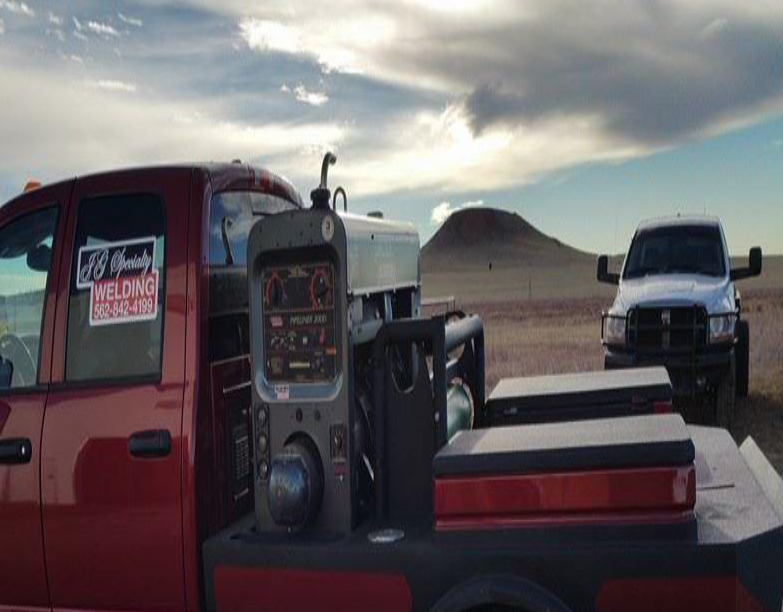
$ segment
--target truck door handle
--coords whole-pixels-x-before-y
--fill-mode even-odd
[[[30,440],[25,438],[10,439],[0,440],[0,464],[25,464],[31,462],[32,452],[32,445]]]
[[[168,430],[148,430],[137,432],[131,435],[128,442],[128,450],[131,456],[139,458],[159,458],[168,456],[171,450],[171,435]]]

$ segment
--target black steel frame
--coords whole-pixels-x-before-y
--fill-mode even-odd
[[[375,474],[376,516],[382,520],[386,518],[387,506],[386,395],[384,369],[387,349],[394,344],[414,342],[423,345],[426,354],[432,357],[432,371],[431,376],[436,424],[436,449],[447,443],[447,387],[449,380],[459,376],[468,384],[473,396],[475,414],[483,418],[485,401],[484,376],[484,331],[482,322],[477,315],[462,318],[448,325],[443,316],[426,319],[402,319],[384,323],[378,332],[373,343],[372,353],[374,376],[373,403],[376,459]],[[466,347],[459,359],[448,360],[448,353],[462,346]]]

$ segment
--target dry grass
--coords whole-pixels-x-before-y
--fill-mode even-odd
[[[596,298],[499,301],[495,300],[462,302],[458,305],[464,309],[481,315],[485,325],[487,357],[486,362],[487,387],[490,391],[501,377],[595,370],[603,368],[603,355],[600,343],[599,314],[609,303],[608,298]],[[749,398],[739,403],[737,420],[732,432],[739,443],[748,435],[752,435],[779,471],[783,471],[783,290],[746,291],[743,295],[745,316],[751,328],[751,377]]]
[[[590,261],[563,266],[484,267],[477,265],[464,270],[444,270],[422,274],[424,297],[455,295],[459,308],[482,315],[485,325],[487,356],[486,366],[487,387],[490,391],[501,377],[598,370],[603,368],[603,355],[600,343],[600,312],[611,304],[616,288],[599,284],[595,279],[595,267]],[[738,404],[738,416],[732,432],[738,442],[751,434],[779,471],[783,472],[783,257],[765,257],[762,277],[741,282],[744,316],[749,321],[751,333],[750,397]]]
[[[452,266],[436,271],[423,271],[422,278],[425,297],[454,295],[460,303],[497,304],[533,300],[549,300],[595,298],[610,301],[614,296],[616,288],[598,283],[596,279],[596,265],[589,259],[575,263],[564,265],[543,265],[537,264],[508,266],[496,265],[490,270],[485,264],[456,269]],[[783,255],[764,258],[764,273],[759,277],[741,282],[741,291],[755,293],[780,291],[783,287]],[[745,263],[737,259],[737,264]]]
[[[752,436],[779,473],[783,475],[783,383],[783,367],[767,376],[756,376],[752,378],[749,397],[738,404],[737,418],[732,430],[732,434],[739,443],[748,436]]]
[[[753,437],[779,472],[783,474],[783,290],[771,291],[753,292],[743,296],[745,314],[750,326],[751,342],[750,364],[751,370],[749,397],[738,405],[738,418],[731,431],[738,442],[749,435]]]
[[[607,300],[589,299],[573,300],[542,300],[526,302],[510,302],[483,304],[479,303],[466,304],[465,309],[481,316],[485,326],[486,358],[486,375],[488,389],[492,389],[499,379],[514,376],[572,372],[603,369],[603,361],[600,340],[600,313]]]

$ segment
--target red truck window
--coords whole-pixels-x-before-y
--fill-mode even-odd
[[[16,219],[0,230],[0,389],[31,387],[37,383],[40,339],[46,284],[51,261],[51,248],[57,216],[57,208],[47,208]]]
[[[71,382],[158,376],[160,371],[165,277],[165,219],[163,203],[156,195],[122,195],[86,199],[79,204],[75,245],[72,257],[66,355],[66,379]]]
[[[247,243],[251,227],[265,216],[294,209],[296,205],[272,195],[257,192],[237,191],[220,193],[214,196],[210,205],[209,263],[210,269],[210,310],[209,359],[216,361],[249,354],[249,328],[246,260]]]
[[[293,204],[281,198],[271,195],[257,192],[240,191],[219,193],[212,198],[210,209],[209,266],[233,265],[245,265],[246,260],[247,242],[251,227],[264,216],[281,212],[295,208]]]

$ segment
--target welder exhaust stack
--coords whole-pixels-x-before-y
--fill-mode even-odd
[[[330,193],[327,183],[328,168],[337,160],[331,152],[324,159],[320,185],[311,192],[312,209],[270,216],[254,226],[248,244],[253,382],[255,506],[258,532],[305,530],[336,535],[349,533],[362,515],[370,512],[373,501],[373,460],[371,344],[383,322],[420,316],[419,236],[412,225],[336,212],[330,206]]]

